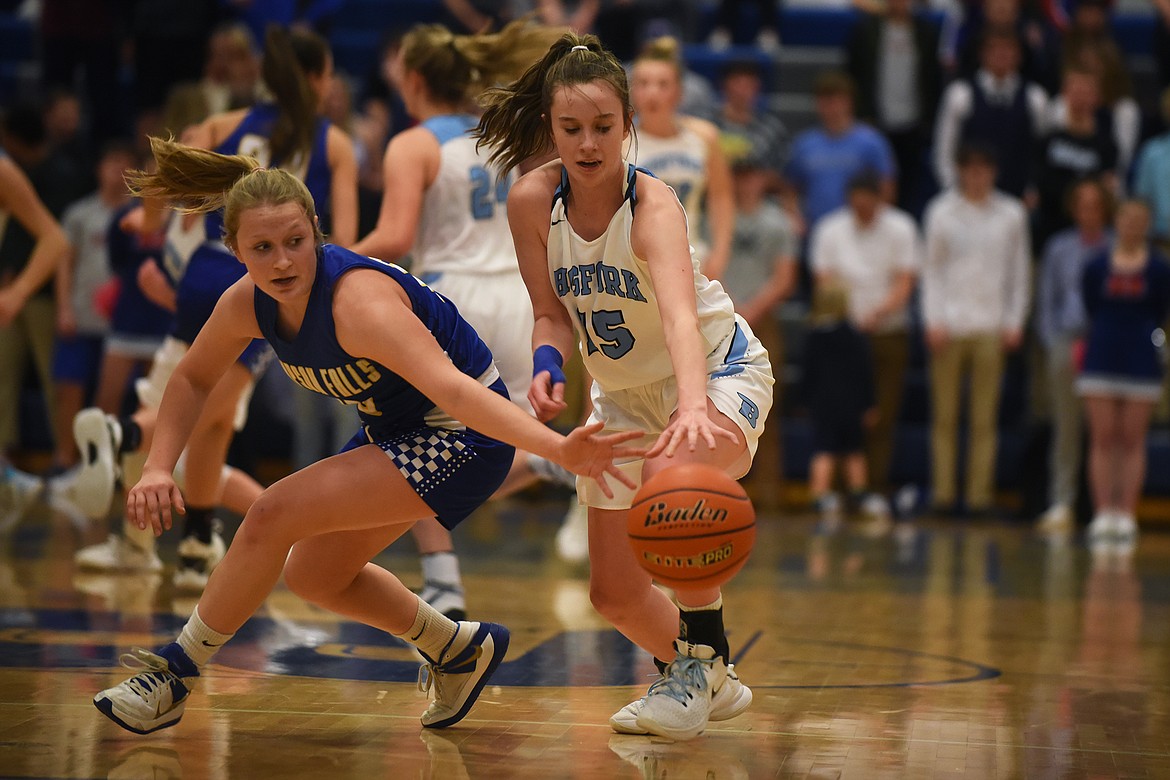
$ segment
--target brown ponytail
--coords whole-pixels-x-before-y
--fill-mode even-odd
[[[596,36],[565,33],[554,43],[540,60],[532,65],[511,85],[487,89],[480,101],[485,110],[473,134],[479,141],[478,145],[494,147],[489,159],[506,171],[534,156],[546,154],[552,149],[551,123],[548,118],[553,92],[560,87],[602,81],[611,84],[622,104],[627,124],[631,110],[627,77],[621,63],[608,51],[604,49]]]
[[[471,100],[487,87],[512,81],[548,50],[549,46],[563,33],[562,29],[538,25],[525,18],[510,23],[496,34],[456,35],[442,25],[432,24],[416,26],[403,37],[401,45],[404,68],[421,74],[431,95],[436,101],[457,106]]]
[[[152,136],[149,141],[157,164],[155,172],[137,170],[128,172],[126,179],[131,193],[137,197],[162,199],[169,202],[179,210],[188,213],[205,213],[224,209],[224,242],[234,249],[241,213],[247,209],[262,205],[279,205],[291,202],[301,207],[313,225],[317,244],[325,241],[317,225],[315,204],[305,184],[293,174],[277,168],[263,168],[254,158],[240,155],[225,155]]]
[[[318,75],[323,74],[329,57],[328,45],[323,38],[313,32],[297,30],[291,33],[279,25],[271,24],[267,27],[262,67],[263,80],[275,97],[280,111],[270,136],[272,164],[291,164],[296,158],[305,159],[311,151],[318,112],[318,97],[307,80],[307,74]]]

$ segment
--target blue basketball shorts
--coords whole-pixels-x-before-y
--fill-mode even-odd
[[[451,530],[495,493],[510,470],[515,454],[514,447],[471,430],[454,430],[423,425],[415,428],[382,434],[364,427],[340,451],[345,452],[370,443],[382,449],[422,500],[431,508],[439,522]],[[507,397],[507,393],[502,380],[496,379],[488,388]]]

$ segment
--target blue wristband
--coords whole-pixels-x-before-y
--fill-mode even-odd
[[[545,344],[537,348],[533,355],[533,377],[545,371],[549,372],[551,384],[564,384],[566,380],[563,370],[563,357],[555,347]]]

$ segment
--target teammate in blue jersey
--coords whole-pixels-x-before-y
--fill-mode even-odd
[[[357,406],[363,427],[344,451],[273,484],[252,504],[223,561],[212,573],[203,596],[176,641],[153,653],[137,648],[131,657],[147,670],[95,696],[96,707],[126,729],[144,734],[178,723],[199,671],[261,605],[283,572],[288,588],[314,603],[397,636],[420,650],[433,700],[421,718],[425,727],[447,727],[465,716],[508,646],[508,630],[493,623],[453,622],[408,590],[393,574],[369,561],[419,520],[434,517],[452,528],[495,491],[511,466],[514,444],[594,479],[608,495],[607,476],[628,487],[633,483],[614,464],[612,459],[642,455],[643,450],[621,446],[641,433],[601,434],[600,423],[560,436],[511,403],[487,348],[448,300],[399,268],[322,242],[311,195],[300,180],[284,170],[261,168],[253,158],[221,155],[154,139],[158,173],[136,175],[133,187],[145,196],[169,198],[196,212],[224,208],[225,243],[248,271],[225,294],[167,384],[143,477],[127,495],[127,517],[139,528],[161,533],[185,504],[171,472],[215,384],[254,339],[267,336],[285,371],[300,385]]]
[[[393,261],[409,255],[411,271],[458,306],[460,312],[490,348],[512,401],[531,412],[526,396],[531,376],[532,310],[517,263],[506,211],[507,192],[516,175],[501,175],[470,135],[479,118],[470,112],[473,97],[489,85],[513,80],[542,55],[561,32],[518,20],[496,34],[454,35],[441,25],[419,25],[403,36],[393,68],[396,85],[409,113],[419,124],[396,135],[387,147],[384,159],[385,188],[377,226],[353,248],[358,252]],[[454,620],[465,616],[465,598],[451,534],[435,521],[422,521],[411,530],[421,556],[424,583],[419,595]],[[501,496],[530,485],[539,475],[556,476],[571,488],[574,476],[529,453],[518,452],[512,470],[500,491]]]
[[[552,149],[561,157],[524,175],[511,189],[508,212],[520,266],[534,309],[534,374],[529,396],[539,418],[547,420],[564,409],[563,355],[576,341],[593,382],[591,418],[610,431],[646,430],[647,456],[622,462],[621,469],[635,484],[672,465],[687,462],[710,463],[737,478],[747,473],[772,400],[773,377],[766,353],[719,284],[704,277],[689,246],[686,214],[671,188],[622,159],[623,143],[631,131],[632,113],[625,70],[595,37],[567,34],[515,83],[485,93],[486,108],[476,132],[505,170]],[[627,637],[654,655],[665,675],[642,698],[617,711],[609,722],[616,731],[688,739],[702,732],[708,721],[731,718],[745,710],[753,697],[731,668],[719,588],[676,589],[677,606],[637,564],[626,535],[626,517],[636,490],[619,488],[612,497],[587,478],[578,478],[578,494],[589,507],[590,594],[593,605]]]
[[[223,153],[253,156],[261,165],[286,168],[304,181],[319,204],[334,241],[346,247],[356,241],[357,221],[356,163],[351,139],[318,114],[332,77],[332,58],[326,40],[311,32],[288,32],[273,26],[266,39],[262,75],[276,101],[213,116],[183,133],[185,143]],[[215,213],[171,221],[163,264],[178,288],[174,331],[156,355],[151,374],[136,387],[142,408],[135,416],[118,419],[97,409],[82,410],[73,424],[80,451],[87,454],[74,491],[89,514],[104,515],[110,506],[122,454],[148,450],[156,412],[169,376],[210,315],[224,291],[242,276],[245,270],[222,242],[223,216]],[[249,346],[224,376],[191,438],[183,469],[189,504],[174,582],[177,589],[198,592],[225,552],[225,542],[213,526],[213,509],[222,504],[233,510],[245,509],[262,489],[255,481],[228,501],[229,480],[224,465],[233,432],[244,425],[252,387],[271,359],[271,349],[259,339]],[[152,539],[129,531],[76,554],[80,566],[99,569],[161,568]],[[151,233],[150,215],[160,210],[148,209],[144,232]]]

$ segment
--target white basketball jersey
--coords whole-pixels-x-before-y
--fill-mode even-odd
[[[708,147],[705,141],[689,127],[679,124],[679,133],[669,137],[655,136],[643,131],[637,133],[636,156],[638,166],[646,169],[673,188],[690,220],[698,226],[702,211],[703,199],[707,184],[707,169]]]
[[[591,241],[583,240],[569,225],[566,208],[569,186],[565,170],[553,201],[548,240],[549,275],[554,290],[575,323],[585,367],[603,390],[615,390],[649,384],[674,374],[647,261],[634,255],[630,240],[637,200],[636,179],[638,169],[628,164],[624,201],[602,235]],[[692,251],[691,260],[699,323],[704,343],[704,354],[709,354],[731,330],[735,322],[732,302],[719,284],[703,276]]]
[[[508,223],[506,205],[508,192],[515,179],[514,171],[501,179],[496,168],[487,166],[487,154],[476,151],[476,141],[468,134],[478,121],[472,115],[443,115],[426,120],[421,126],[432,133],[440,144],[440,165],[437,175],[425,192],[420,221],[411,253],[411,272],[416,275],[450,272],[481,273],[519,272],[514,245]]]

